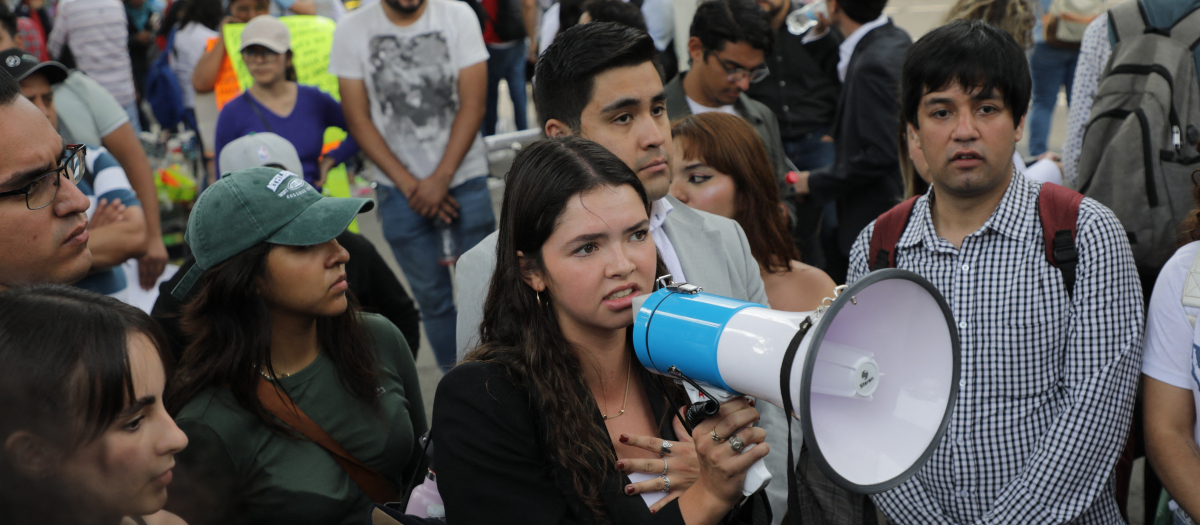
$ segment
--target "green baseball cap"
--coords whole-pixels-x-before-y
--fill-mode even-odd
[[[325,198],[300,175],[276,168],[260,167],[227,174],[203,192],[193,208],[184,237],[197,261],[171,293],[174,297],[182,299],[206,270],[262,242],[285,245],[306,246],[324,243],[341,234],[358,214],[373,209],[374,201],[362,198]]]

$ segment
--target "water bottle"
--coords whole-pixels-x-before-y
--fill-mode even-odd
[[[453,233],[452,224],[445,223],[442,219],[434,217],[433,221],[434,229],[437,235],[440,246],[438,264],[442,266],[450,266],[456,263],[458,256],[457,248]]]
[[[408,514],[423,517],[434,517],[430,509],[435,506],[441,509],[441,516],[444,520],[444,511],[443,502],[438,491],[436,483],[436,477],[432,470],[428,470],[425,479],[422,484],[413,489],[404,514]]]
[[[789,32],[794,35],[800,35],[807,31],[818,24],[817,15],[828,17],[828,12],[825,0],[815,0],[802,7],[791,12],[786,18],[786,25]]]

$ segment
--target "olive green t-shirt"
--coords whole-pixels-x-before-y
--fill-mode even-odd
[[[239,405],[228,388],[212,387],[188,401],[175,420],[190,440],[186,449],[175,456],[186,483],[179,495],[187,499],[191,490],[202,496],[198,515],[190,518],[221,523],[362,524],[372,502],[327,450],[306,438],[288,438],[272,431],[252,413]],[[359,461],[386,476],[399,490],[421,463],[422,453],[417,437],[428,430],[413,357],[401,333],[385,317],[364,313],[362,318],[377,351],[380,370],[377,377],[381,411],[377,411],[345,390],[325,350],[305,369],[278,380],[295,404]]]

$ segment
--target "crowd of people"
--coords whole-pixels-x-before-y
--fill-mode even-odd
[[[886,14],[887,0],[559,0],[173,0],[23,0],[0,4],[0,271],[0,523],[192,524],[259,523],[525,523],[846,524],[1066,523],[1125,524],[1133,457],[1149,458],[1144,491],[1161,524],[1194,525],[1200,511],[1200,157],[1200,0],[956,0],[940,26],[914,40]],[[633,349],[634,302],[668,275],[714,294],[789,312],[815,311],[842,286],[886,267],[916,272],[945,298],[961,350],[947,427],[914,474],[870,497],[834,482],[794,416],[777,406],[738,396],[701,421],[683,415],[690,402],[684,384],[641,367]],[[191,130],[216,174],[189,207],[184,261],[169,275],[155,177],[142,138]],[[506,174],[499,216],[493,212],[486,136],[528,128],[533,122],[543,135],[520,149]],[[329,18],[328,83],[305,84],[295,70],[311,49],[290,23]],[[442,372],[429,415],[415,364],[422,331]],[[351,223],[373,210],[408,287]],[[330,174],[343,165],[373,181],[373,196],[332,196]],[[1050,150],[1049,122],[1063,91],[1070,115],[1061,154]],[[742,482],[758,463],[777,481],[747,495]],[[133,306],[138,288],[159,292],[152,309]],[[817,21],[799,28],[792,16],[808,3]],[[511,120],[501,117],[500,80],[510,96]],[[180,122],[164,121],[163,101],[176,104]],[[330,144],[330,127],[347,136]]]

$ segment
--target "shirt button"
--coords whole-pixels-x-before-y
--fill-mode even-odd
[[[780,80],[779,85],[780,86],[782,87],[786,85],[786,81],[782,80]]]
[[[965,330],[967,327],[967,322],[964,321],[959,323],[959,328]]]
[[[964,263],[961,267],[962,271],[966,272],[969,271],[969,265],[965,264]]]
[[[782,110],[785,112],[789,111],[789,106],[785,105],[783,107],[782,105]]]
[[[964,444],[964,440],[962,437],[958,437],[955,441],[957,445],[962,445]]]
[[[959,382],[959,386],[961,387],[965,387],[966,385],[966,381],[965,379],[961,379]]]
[[[964,489],[965,490],[962,490],[958,491],[957,495],[964,498],[969,496],[969,491]]]

